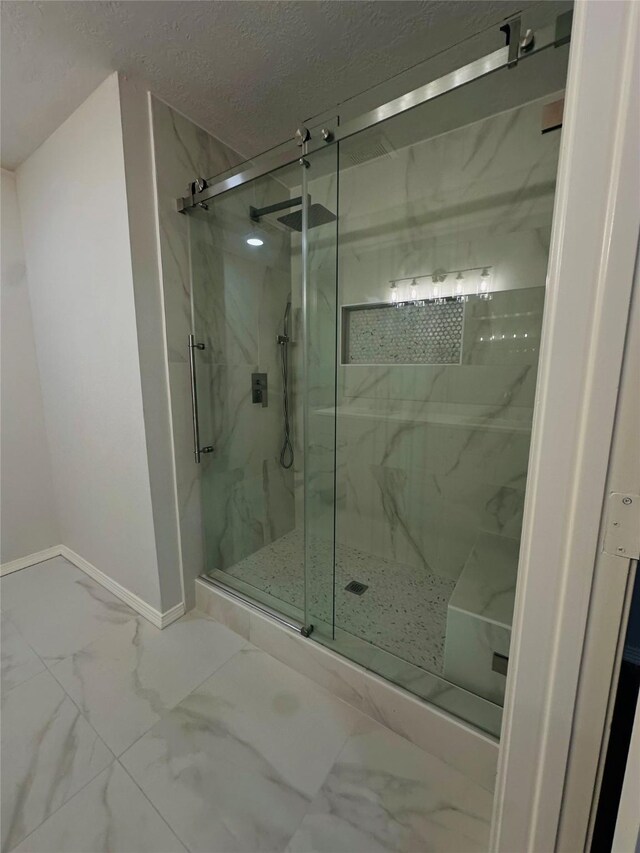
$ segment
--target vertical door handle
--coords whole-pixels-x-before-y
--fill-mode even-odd
[[[196,463],[200,463],[202,453],[210,453],[214,450],[213,446],[200,447],[200,441],[198,410],[198,403],[196,373],[196,367],[195,350],[204,350],[205,344],[196,342],[194,334],[190,334],[188,343],[192,410],[193,432],[194,458]]]

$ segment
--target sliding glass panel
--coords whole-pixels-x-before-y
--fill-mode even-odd
[[[332,639],[334,614],[335,467],[337,315],[337,226],[338,222],[337,173],[337,147],[335,145],[302,158],[301,180],[304,209],[300,284],[304,332],[304,355],[300,399],[304,429],[304,470],[305,608],[305,624],[312,627],[315,638]]]
[[[339,143],[339,313],[336,488],[335,648],[384,676],[496,735],[499,731],[511,631],[560,136],[559,126],[568,47],[546,51]]]
[[[301,345],[299,286],[299,240],[301,216],[300,168],[297,163],[209,200],[207,207],[190,213],[193,326],[197,343],[205,344],[196,354],[201,444],[214,446],[214,452],[202,455],[200,478],[206,574],[302,623],[304,610],[303,535],[302,500],[296,497],[296,481],[301,485],[303,475],[300,431],[295,412],[300,409],[299,389],[295,389],[296,362]]]

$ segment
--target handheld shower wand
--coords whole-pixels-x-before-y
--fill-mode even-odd
[[[282,334],[277,334],[277,342],[280,348],[283,389],[284,438],[280,456],[280,464],[285,469],[290,469],[294,461],[294,452],[290,434],[289,373],[290,316],[291,310],[291,302],[289,298],[284,313]]]

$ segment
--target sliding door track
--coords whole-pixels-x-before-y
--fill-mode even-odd
[[[198,577],[208,585],[239,601],[243,604],[250,608],[295,632],[305,637],[309,637],[313,631],[314,625],[305,625],[300,621],[288,619],[273,609],[262,605],[256,602],[249,596],[234,589],[220,580],[212,578],[208,575],[202,574]]]

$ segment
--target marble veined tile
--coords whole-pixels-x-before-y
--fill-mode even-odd
[[[43,672],[6,693],[2,701],[2,850],[10,850],[37,826],[113,761],[113,756],[49,672]]]
[[[506,676],[493,670],[493,657],[495,653],[508,658],[510,646],[511,629],[503,625],[451,607],[448,614],[444,669],[445,676],[448,680],[497,705],[503,705],[506,685]]]
[[[142,619],[131,620],[116,633],[103,636],[52,668],[52,672],[114,753],[119,755],[175,705],[245,645],[245,641],[232,631],[201,614],[193,612],[161,631]],[[113,713],[113,702],[117,702],[118,713]]]
[[[360,714],[265,653],[253,648],[241,651],[169,713],[122,756],[122,763],[190,850],[217,853],[283,850],[320,786]]]
[[[86,577],[83,573],[63,557],[56,557],[10,574],[0,580],[0,588],[2,600],[2,610],[6,612],[13,608],[31,603],[39,599],[48,599],[51,594],[57,592],[64,585],[73,583]]]
[[[228,598],[217,590],[213,593],[210,587],[197,579],[195,585],[196,608],[218,622],[226,626],[235,633],[249,640],[250,634],[251,610],[235,599]]]
[[[79,571],[77,576],[65,577],[56,585],[52,585],[47,595],[43,597],[38,596],[30,601],[21,599],[15,606],[9,606],[5,612],[32,648],[47,665],[52,664],[67,657],[108,631],[113,631],[136,618],[134,611],[109,592]],[[28,573],[33,569],[27,569],[16,574]]]
[[[492,794],[445,763],[371,721],[367,721],[347,741],[320,791],[287,848],[288,853],[421,853],[425,851],[456,853],[487,850],[492,803]]]
[[[510,627],[512,622],[520,541],[488,533],[482,533],[469,557],[449,602],[449,606]]]
[[[6,692],[44,670],[45,666],[14,626],[4,615],[1,620],[1,679],[2,691]]]
[[[34,831],[15,849],[15,853],[98,853],[102,851],[112,853],[185,853],[184,847],[118,762],[114,762]]]

